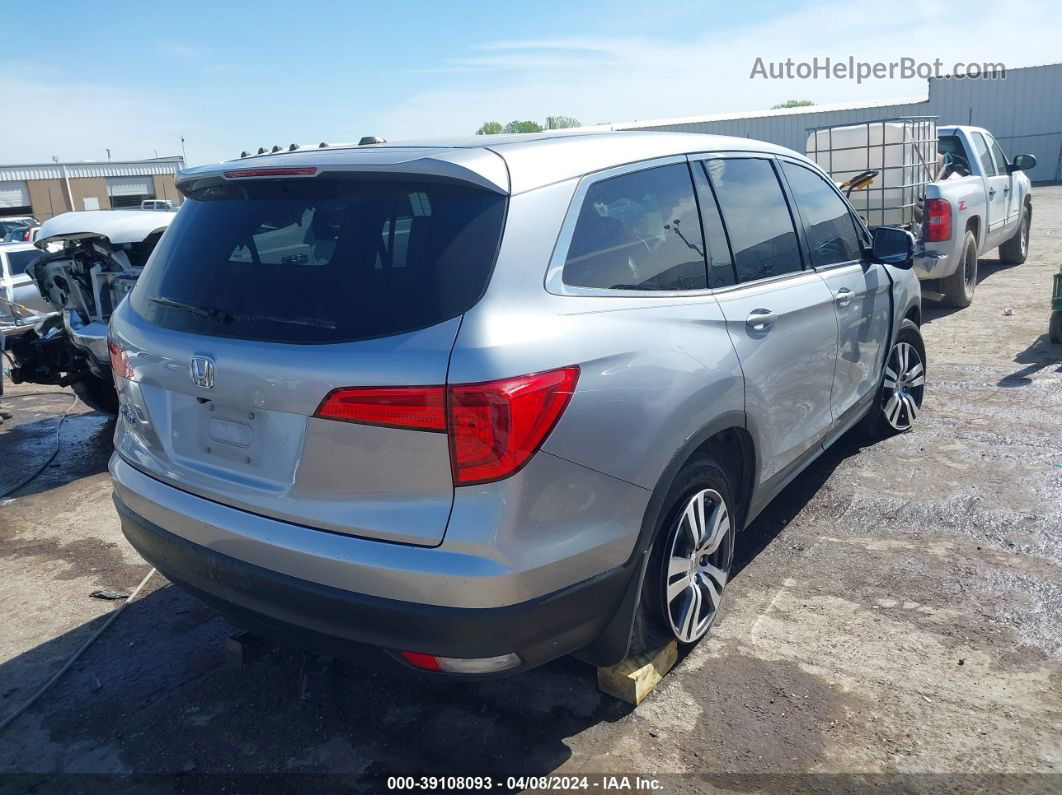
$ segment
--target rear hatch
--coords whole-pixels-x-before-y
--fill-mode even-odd
[[[481,297],[493,266],[505,218],[506,196],[472,184],[413,175],[313,175],[305,175],[199,180],[111,326],[123,353],[115,366],[124,406],[115,441],[120,454],[140,469],[187,491],[257,513],[333,532],[431,546],[441,542],[454,498],[446,433],[339,421],[314,416],[330,391],[344,387],[443,386],[461,315]]]

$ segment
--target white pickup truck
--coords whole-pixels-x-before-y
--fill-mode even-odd
[[[926,185],[922,242],[924,247],[915,260],[915,269],[926,293],[938,293],[946,306],[965,307],[971,303],[977,285],[977,258],[998,247],[1000,260],[1009,264],[1021,264],[1027,257],[1032,210],[1029,180],[1024,171],[1034,167],[1037,161],[1033,155],[1018,155],[1010,162],[994,137],[985,129],[967,126],[942,126],[937,128],[939,153],[951,163],[951,176]]]

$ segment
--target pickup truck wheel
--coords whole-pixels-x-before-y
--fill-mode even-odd
[[[972,302],[977,280],[978,261],[977,254],[977,241],[971,230],[967,230],[964,239],[960,264],[952,275],[939,281],[944,305],[961,308],[968,307]]]
[[[864,433],[871,438],[881,438],[910,430],[921,408],[924,396],[926,372],[926,356],[924,344],[918,326],[909,319],[904,319],[895,342],[888,355],[876,399],[862,423]]]
[[[119,408],[118,397],[112,382],[90,374],[71,384],[71,388],[81,401],[94,410],[113,416],[117,416]]]
[[[670,507],[658,531],[643,586],[638,624],[654,626],[683,644],[694,644],[706,634],[716,618],[733,561],[736,529],[733,492],[726,473],[707,456],[696,456],[684,466],[671,490]],[[634,637],[631,646],[643,639]]]
[[[1023,207],[1019,228],[1012,237],[1000,246],[999,253],[1001,262],[1008,264],[1023,264],[1027,258],[1031,222],[1028,207]]]

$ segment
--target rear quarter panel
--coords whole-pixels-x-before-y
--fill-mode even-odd
[[[939,242],[926,242],[925,251],[946,256],[946,261],[940,264],[931,276],[937,278],[950,276],[958,266],[965,231],[972,223],[976,229],[977,244],[979,252],[984,245],[986,238],[985,222],[986,204],[985,184],[983,178],[977,175],[933,183],[927,186],[926,199],[942,199],[948,201],[952,209],[953,226],[951,239]]]

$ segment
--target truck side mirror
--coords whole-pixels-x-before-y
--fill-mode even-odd
[[[900,268],[909,269],[913,266],[913,260],[915,244],[913,236],[906,230],[896,227],[878,227],[873,230],[873,236],[871,256],[874,261]]]
[[[1035,168],[1037,161],[1035,156],[1031,154],[1022,154],[1014,157],[1013,163],[1007,166],[1007,170],[1010,174],[1016,171],[1028,171]]]

